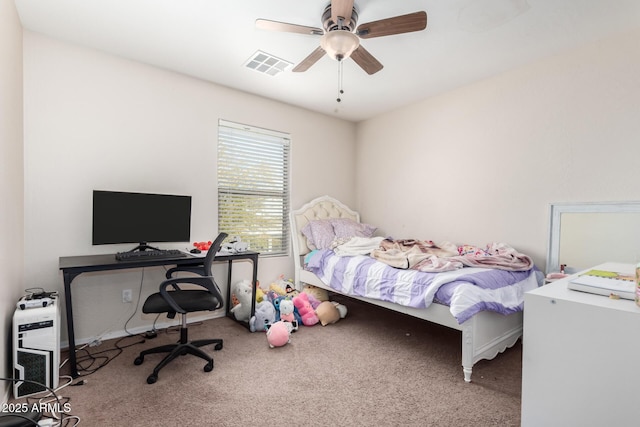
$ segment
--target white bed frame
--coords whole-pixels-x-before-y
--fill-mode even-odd
[[[515,344],[522,334],[523,317],[521,312],[505,316],[494,312],[484,311],[478,313],[461,325],[457,321],[449,311],[449,307],[436,303],[425,309],[418,309],[375,299],[346,295],[354,298],[457,330],[462,331],[462,364],[465,381],[470,383],[473,365],[478,361],[484,359],[493,359],[499,354]],[[301,233],[301,229],[311,220],[331,218],[351,218],[359,223],[360,215],[337,200],[327,196],[322,196],[311,201],[297,210],[291,212],[290,216],[295,267],[295,282],[300,291],[305,283],[322,288],[332,292],[339,293],[323,282],[314,274],[303,269],[304,256],[310,252],[305,236]]]

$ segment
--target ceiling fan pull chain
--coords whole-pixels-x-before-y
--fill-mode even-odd
[[[337,102],[341,102],[341,96],[344,92],[342,88],[343,62],[339,60],[338,65],[338,86],[339,92],[337,100]]]

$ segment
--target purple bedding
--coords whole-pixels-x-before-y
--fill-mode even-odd
[[[435,301],[449,306],[452,314],[460,325],[482,309],[507,315],[522,310],[525,292],[542,285],[542,273],[535,268],[525,271],[508,271],[484,268],[467,267],[451,271],[432,273],[394,268],[369,256],[336,256],[332,250],[317,250],[307,255],[306,269],[314,273],[326,284],[340,293],[382,300],[416,308],[425,308]]]

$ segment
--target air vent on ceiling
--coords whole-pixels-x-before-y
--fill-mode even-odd
[[[246,67],[255,71],[272,76],[274,76],[284,71],[293,64],[290,62],[283,60],[265,52],[259,50],[249,58],[245,64]]]

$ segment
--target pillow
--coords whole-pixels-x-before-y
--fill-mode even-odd
[[[335,237],[339,238],[362,237],[368,238],[373,236],[377,228],[371,225],[363,223],[359,223],[349,218],[333,218],[329,220],[332,226]]]
[[[335,237],[334,228],[329,219],[323,219],[321,220],[312,220],[301,229],[302,234],[307,238],[309,249],[326,249],[330,248],[331,244]]]

